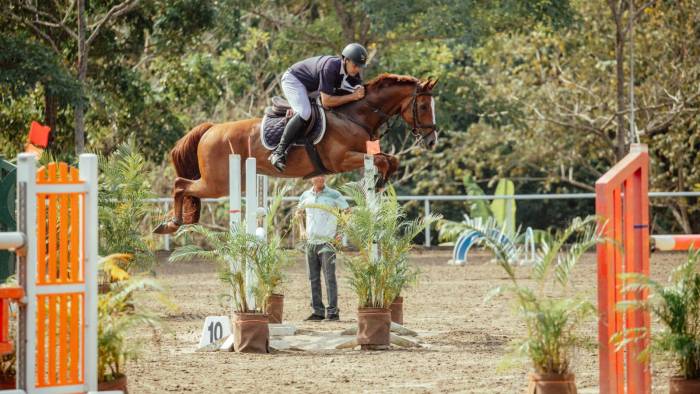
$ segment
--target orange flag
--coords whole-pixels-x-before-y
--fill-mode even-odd
[[[43,148],[47,148],[50,134],[51,130],[50,127],[41,125],[41,124],[35,121],[32,121],[29,134],[29,142],[37,147]]]

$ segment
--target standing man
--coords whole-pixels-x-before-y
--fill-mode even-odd
[[[336,190],[326,186],[324,176],[318,176],[311,179],[312,188],[304,192],[300,197],[298,209],[305,209],[306,235],[307,239],[306,252],[306,257],[311,288],[311,298],[312,314],[304,320],[311,321],[329,320],[334,321],[339,320],[339,313],[337,301],[337,285],[335,272],[336,264],[336,256],[330,244],[337,236],[337,220],[333,214],[322,209],[306,207],[313,204],[326,206],[330,208],[347,209],[348,205],[343,196]],[[325,279],[328,304],[326,309],[322,300],[321,279],[321,270]]]

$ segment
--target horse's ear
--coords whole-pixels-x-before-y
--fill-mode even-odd
[[[420,83],[420,90],[428,91],[431,89],[432,77],[429,76],[428,78]]]
[[[429,80],[430,84],[429,82],[428,87],[427,85],[428,90],[432,90],[435,86],[437,83],[439,79],[439,77],[431,81]]]

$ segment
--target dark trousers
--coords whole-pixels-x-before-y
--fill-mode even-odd
[[[314,314],[321,316],[329,315],[338,313],[337,300],[337,285],[335,271],[336,254],[329,248],[327,244],[308,244],[306,248],[306,256],[310,283],[311,285],[311,304]],[[323,274],[326,284],[326,289],[328,302],[328,306],[326,309],[322,299],[321,280],[321,270]]]

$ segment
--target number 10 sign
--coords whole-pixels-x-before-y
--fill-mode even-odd
[[[205,320],[200,339],[199,346],[200,348],[230,336],[231,334],[231,322],[229,316],[208,316]]]

